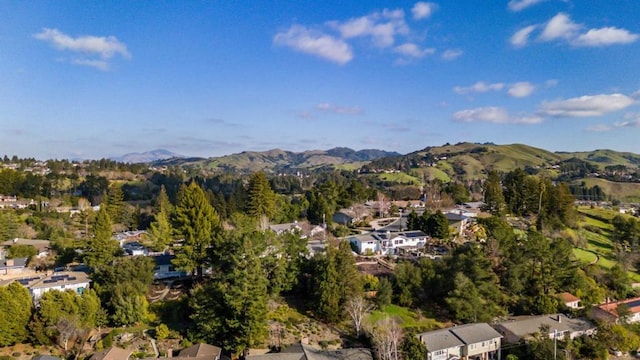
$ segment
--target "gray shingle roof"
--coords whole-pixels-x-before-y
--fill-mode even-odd
[[[432,331],[424,333],[418,335],[419,339],[426,345],[428,351],[431,352],[451,348],[464,346],[464,343],[449,330],[451,329],[442,329],[440,330]]]
[[[472,323],[474,324],[469,324],[457,326],[448,329],[453,333],[461,340],[466,344],[470,344],[482,342],[491,340],[496,338],[500,338],[503,336],[493,328],[486,323]]]
[[[595,327],[596,326],[587,320],[579,319],[572,319],[560,314],[555,314],[551,315],[545,315],[529,317],[521,319],[505,321],[497,324],[503,327],[519,337],[525,337],[540,331],[541,326],[548,326],[550,334],[555,330],[562,332],[568,331],[573,332],[583,332]],[[558,321],[558,316],[560,317],[561,321]]]

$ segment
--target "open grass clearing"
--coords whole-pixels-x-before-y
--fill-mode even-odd
[[[374,323],[388,316],[399,320],[403,328],[433,329],[442,328],[442,324],[434,319],[425,317],[420,313],[405,307],[394,305],[388,305],[374,311],[368,316],[367,321],[371,323]]]

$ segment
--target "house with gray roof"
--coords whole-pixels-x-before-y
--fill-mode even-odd
[[[0,276],[17,275],[21,275],[27,273],[27,264],[28,258],[24,257],[25,258],[20,258],[8,259],[0,258]]]
[[[504,338],[504,343],[514,343],[531,338],[535,333],[540,333],[552,339],[555,337],[558,339],[573,339],[585,335],[591,335],[595,333],[596,329],[596,325],[587,319],[569,318],[562,314],[553,314],[551,315],[529,316],[505,321],[492,325]]]
[[[420,340],[427,347],[427,360],[491,360],[498,359],[501,343],[502,335],[486,323],[474,323],[422,333],[417,335]]]
[[[356,248],[358,253],[363,254],[370,252],[373,254],[394,255],[401,253],[402,250],[409,250],[423,248],[430,237],[421,231],[417,230],[415,231],[403,231],[399,232],[381,231],[375,231],[370,233],[357,235],[349,237],[350,243]]]
[[[305,344],[297,344],[286,348],[282,352],[276,353],[270,353],[258,355],[251,355],[247,356],[247,360],[373,360],[373,357],[369,349],[361,348],[356,348],[329,350],[323,350],[317,349]]]

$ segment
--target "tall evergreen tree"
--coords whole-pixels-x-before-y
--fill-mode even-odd
[[[276,212],[276,199],[275,194],[270,185],[263,170],[252,174],[249,180],[248,191],[249,196],[248,209],[248,213],[252,216],[256,218],[266,217],[268,219],[273,219]]]
[[[195,323],[195,336],[200,340],[221,345],[225,350],[238,354],[242,353],[250,348],[262,343],[267,334],[267,325],[266,321],[268,296],[267,291],[267,281],[261,265],[261,259],[254,251],[253,232],[245,232],[241,230],[234,230],[227,239],[227,243],[232,244],[225,256],[227,260],[225,273],[218,273],[216,280],[196,289],[190,303],[193,312],[192,317]]]
[[[209,258],[208,249],[213,246],[213,250],[220,245],[218,239],[221,229],[220,224],[220,220],[215,210],[207,200],[204,191],[195,182],[191,182],[188,186],[182,186],[179,192],[173,220],[174,228],[177,234],[183,238],[184,242],[174,261],[176,266],[187,271],[192,272],[197,271],[198,275],[202,276],[204,267],[208,262]]]
[[[33,311],[33,304],[28,290],[17,282],[13,282],[7,286],[1,286],[0,289],[0,315],[0,346],[7,346],[23,342],[27,339],[28,333],[27,327]]]
[[[111,263],[119,251],[119,246],[117,241],[112,238],[111,221],[106,207],[102,206],[96,215],[96,219],[92,229],[92,234],[87,240],[87,247],[84,253],[84,260],[87,265],[95,269],[100,269]]]
[[[501,215],[504,207],[505,203],[502,187],[500,180],[499,174],[495,170],[491,170],[488,175],[487,179],[483,185],[484,197],[484,210],[489,212],[494,215]]]
[[[124,224],[128,222],[126,219],[126,205],[124,199],[124,194],[122,189],[122,185],[114,183],[115,184],[110,185],[108,191],[106,200],[106,205],[109,216],[112,222],[118,224]]]
[[[151,224],[149,229],[145,235],[146,240],[150,243],[151,248],[156,251],[163,251],[173,240],[173,229],[169,220],[169,216],[164,209],[155,214],[155,220]]]

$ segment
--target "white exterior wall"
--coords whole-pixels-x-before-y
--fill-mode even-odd
[[[432,352],[427,352],[427,360],[450,360],[458,358],[462,356],[461,347],[453,347],[455,348],[450,348]]]
[[[43,296],[42,295],[48,291],[55,290],[61,291],[65,291],[70,289],[79,294],[80,294],[85,290],[89,288],[89,282],[84,283],[66,284],[59,284],[55,286],[43,288],[38,288],[30,289],[34,302]]]
[[[485,359],[487,358],[485,354],[499,349],[501,345],[501,338],[496,338],[491,340],[479,343],[472,344],[466,345],[466,355],[468,357],[481,355],[482,358]]]

